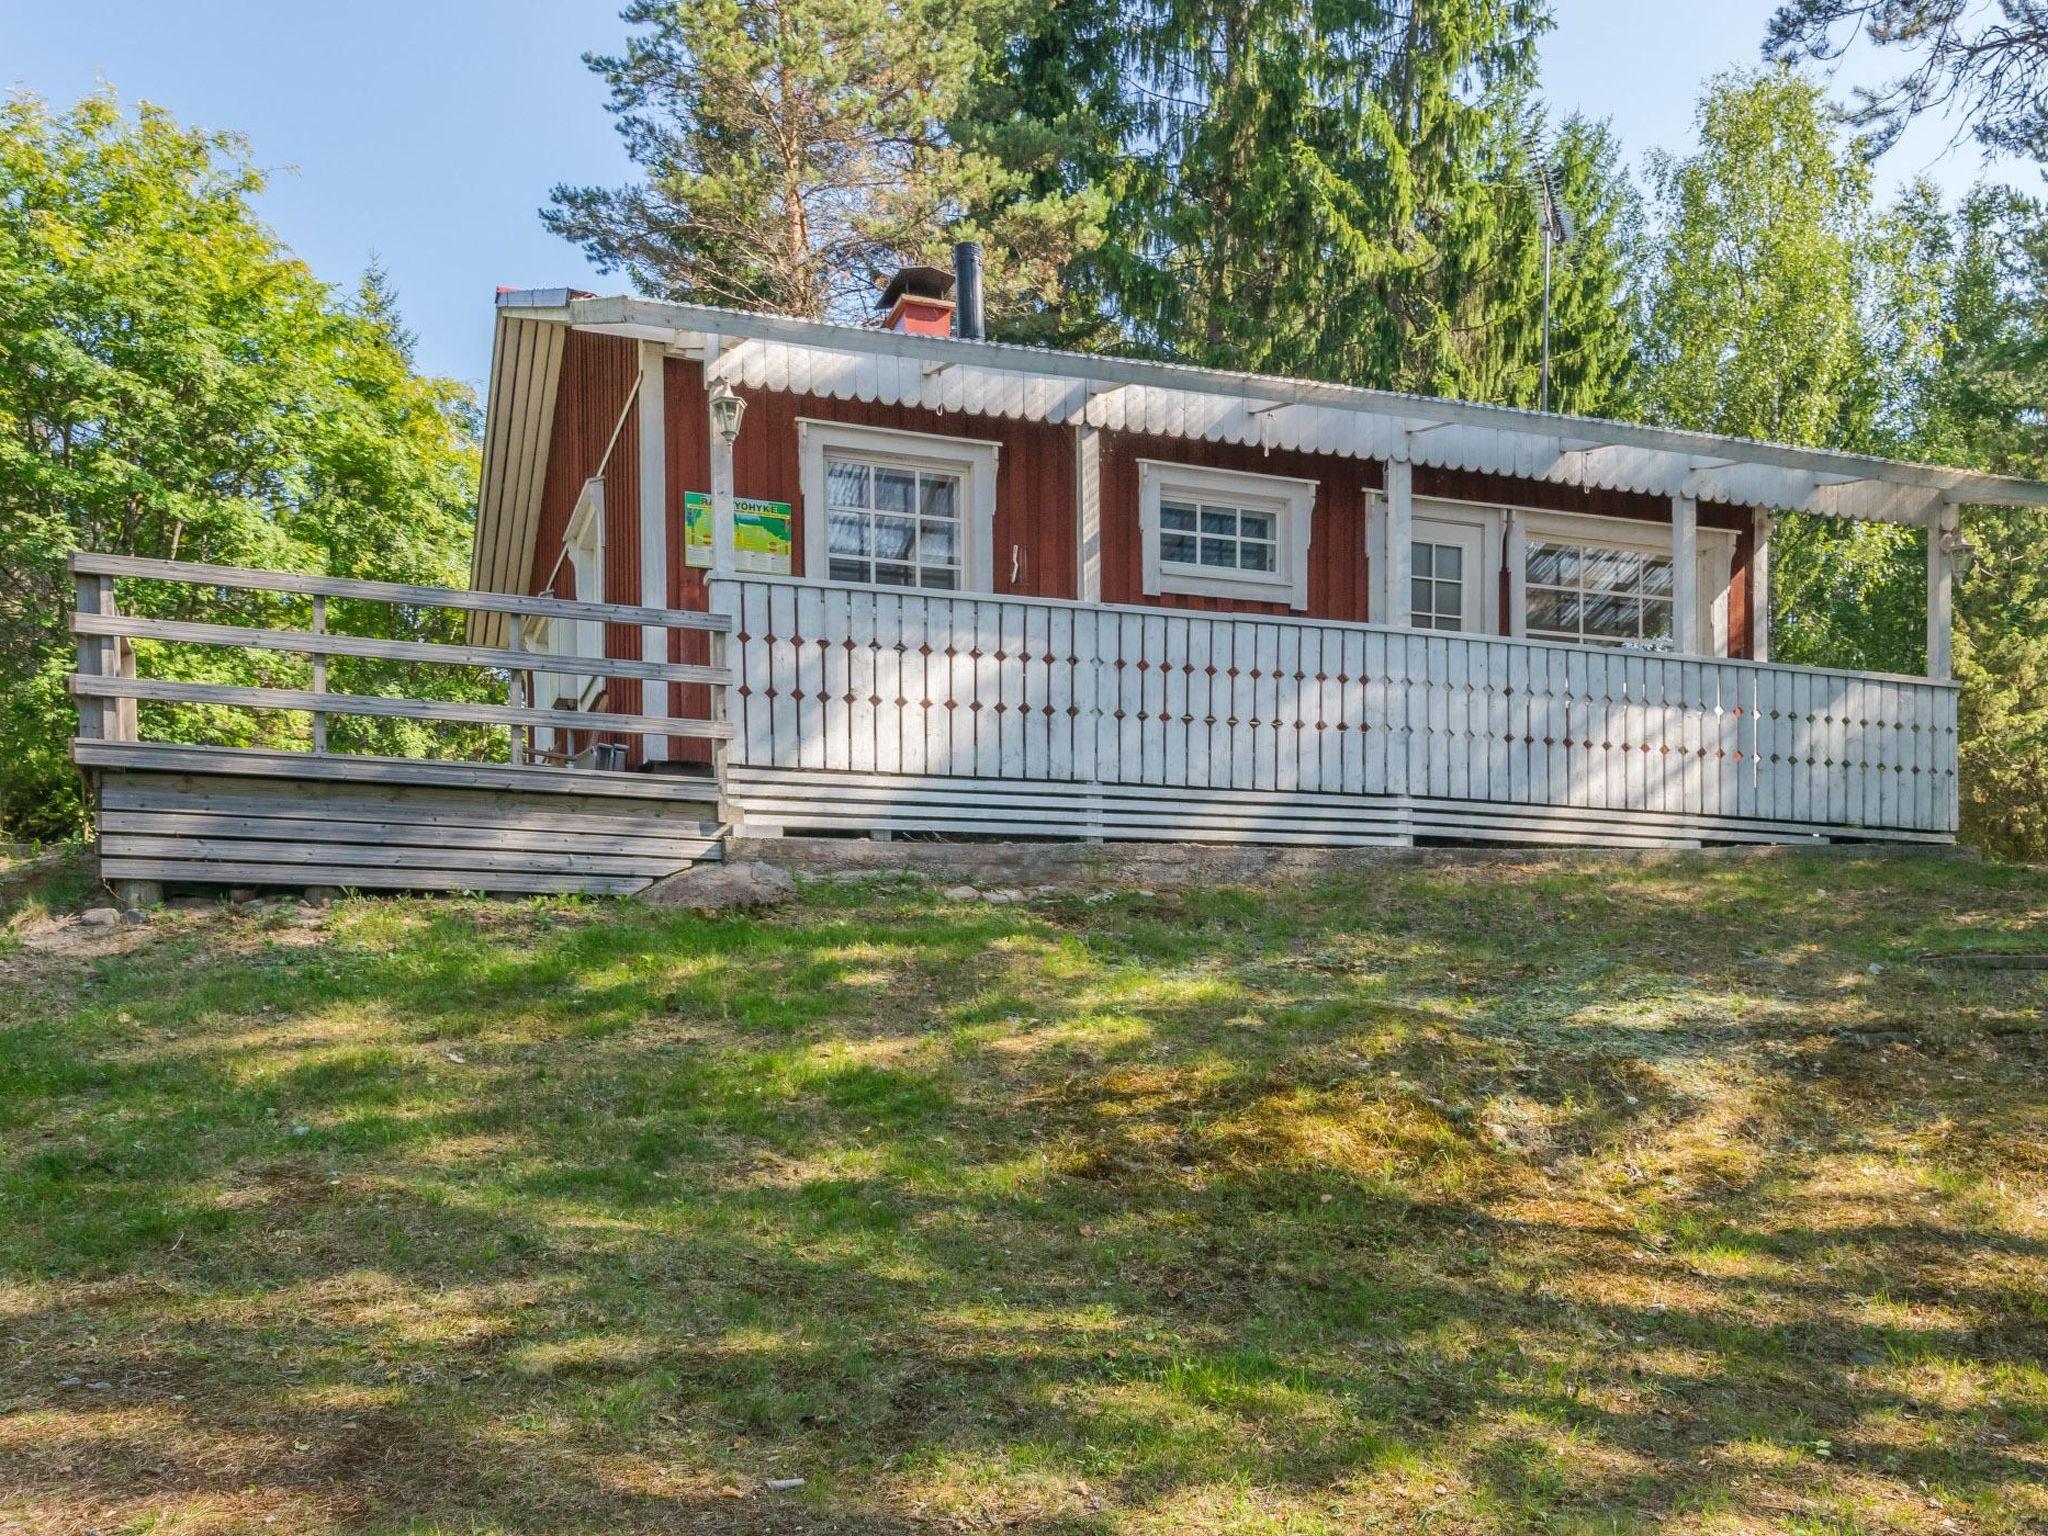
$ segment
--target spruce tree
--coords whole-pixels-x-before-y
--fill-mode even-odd
[[[1132,350],[1219,365],[1487,398],[1513,398],[1523,393],[1531,304],[1540,327],[1540,291],[1528,288],[1535,229],[1521,140],[1534,83],[1534,40],[1547,21],[1538,0],[1250,0],[1139,0],[1128,9],[1114,154],[1098,153],[1096,178],[1111,194],[1105,241],[1089,264],[1107,308]],[[1605,397],[1619,366],[1592,367]]]

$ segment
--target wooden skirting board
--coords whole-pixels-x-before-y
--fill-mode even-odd
[[[1949,835],[1727,818],[1408,797],[1346,795],[878,774],[728,766],[728,797],[736,832],[753,837],[788,832],[920,832],[988,837],[1094,837],[1103,839],[1338,846],[1409,846],[1419,840],[1553,846],[1682,848],[1735,843],[1816,844],[1838,840],[1950,844]]]
[[[721,852],[713,786],[706,780],[497,765],[81,742],[77,756],[97,780],[101,877],[109,881],[398,889],[627,894]]]

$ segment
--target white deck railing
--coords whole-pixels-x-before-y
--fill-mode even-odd
[[[537,730],[724,739],[731,729],[721,718],[691,719],[617,711],[568,712],[525,704],[526,678],[535,670],[578,677],[722,685],[731,677],[721,658],[725,618],[706,613],[389,583],[85,552],[70,558],[77,598],[70,625],[77,638],[77,669],[69,684],[78,703],[81,740],[137,741],[136,704],[144,701],[309,715],[311,751],[326,754],[328,717],[336,715],[506,727],[510,761],[524,762],[522,734]],[[308,599],[307,629],[261,628],[121,613],[116,604],[116,579]],[[518,645],[522,619],[710,632],[712,665],[580,655],[539,654]],[[508,615],[511,645],[503,648],[328,633],[325,608],[329,599]],[[274,688],[139,677],[132,644],[136,639],[178,646],[265,651],[311,657],[310,688]],[[430,698],[331,692],[327,685],[327,662],[337,657],[503,672],[515,701],[504,705]]]
[[[737,767],[1014,781],[1415,798],[1832,828],[1946,834],[1956,827],[1956,700],[1953,686],[1917,679],[1308,620],[1255,618],[1041,600],[904,593],[778,578],[718,578],[713,605],[733,618],[730,762]]]

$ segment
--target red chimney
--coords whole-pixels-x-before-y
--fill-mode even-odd
[[[886,311],[882,328],[903,333],[942,337],[951,335],[955,305],[950,296],[954,283],[953,273],[933,266],[910,266],[901,269],[892,277],[879,298],[877,308]]]

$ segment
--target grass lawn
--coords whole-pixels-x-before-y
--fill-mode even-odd
[[[603,902],[356,901],[307,917],[179,914],[52,948],[0,937],[0,1532],[1018,1533],[2017,1532],[2048,1529],[2048,973],[1937,968],[1913,960],[1922,948],[2043,946],[2048,873],[1962,864],[1792,859],[1394,869],[1322,885],[950,904],[916,881],[816,885],[776,916],[706,921]]]

